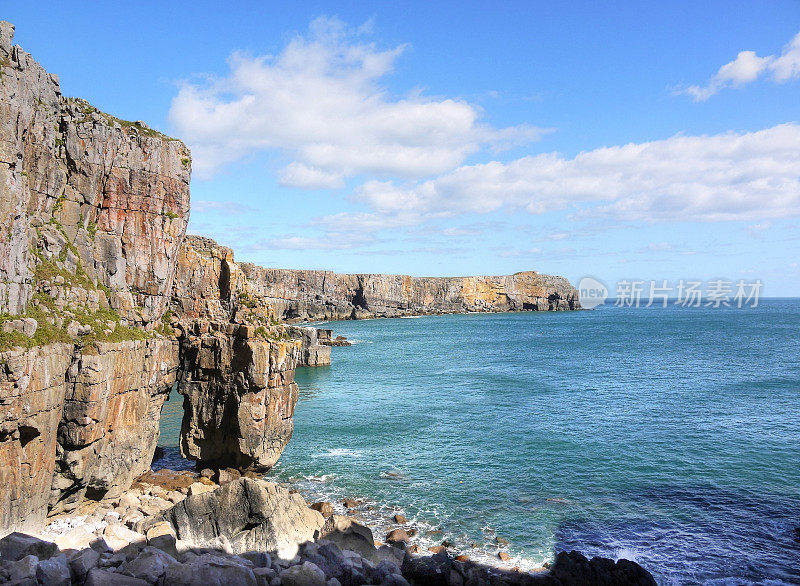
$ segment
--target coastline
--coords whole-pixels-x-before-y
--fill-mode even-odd
[[[582,583],[609,585],[626,584],[656,585],[650,573],[628,560],[587,559],[577,552],[559,553],[552,564],[526,570],[516,566],[486,565],[463,554],[454,554],[449,547],[432,547],[425,551],[411,539],[416,529],[399,513],[395,513],[395,528],[382,539],[362,523],[358,511],[372,508],[369,502],[346,499],[338,503],[319,502],[308,504],[296,492],[231,469],[194,472],[163,469],[146,473],[118,498],[84,504],[75,512],[50,518],[46,527],[35,534],[12,533],[0,540],[0,581],[18,584],[121,584],[132,585],[226,583],[271,586],[358,586],[377,583],[387,586],[493,584],[529,586],[558,586]],[[241,535],[255,531],[249,524],[227,537],[233,518],[240,514],[218,508],[236,493],[246,500],[245,515],[258,515],[265,495],[273,495],[272,516],[294,518],[291,528],[278,519],[273,529],[276,548],[242,546]],[[204,510],[215,521],[205,540],[199,537],[204,530],[194,528],[197,519],[181,519],[178,507],[183,511]],[[198,536],[188,541],[187,531]],[[298,507],[307,511],[298,516]]]

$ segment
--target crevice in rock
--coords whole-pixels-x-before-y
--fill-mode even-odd
[[[21,447],[24,448],[29,443],[36,438],[40,436],[40,431],[36,428],[31,426],[23,425],[19,427],[19,439]]]

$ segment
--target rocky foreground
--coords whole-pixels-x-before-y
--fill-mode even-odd
[[[578,552],[560,553],[551,567],[534,573],[482,566],[443,547],[434,554],[421,555],[409,542],[407,531],[399,526],[385,537],[386,544],[375,541],[371,531],[351,517],[332,514],[330,503],[315,503],[310,508],[299,494],[257,478],[237,477],[234,471],[204,471],[202,477],[190,472],[176,473],[166,470],[142,476],[133,490],[116,499],[85,507],[82,516],[55,518],[39,537],[15,532],[0,540],[0,583],[24,585],[181,585],[198,584],[280,586],[360,586],[366,584],[401,586],[412,584],[444,586],[479,585],[656,584],[651,575],[632,561],[588,560]],[[223,486],[211,481],[213,475]]]

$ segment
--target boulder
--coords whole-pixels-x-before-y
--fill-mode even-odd
[[[11,562],[6,566],[9,574],[9,583],[17,585],[34,585],[36,584],[39,561],[37,557],[33,555],[26,555],[18,560]]]
[[[402,575],[400,568],[392,561],[385,559],[378,563],[372,571],[371,576],[373,583],[377,580],[377,583],[383,583],[386,578],[392,575]]]
[[[400,514],[395,514],[393,518],[395,522],[399,524],[403,524],[407,523],[407,519],[404,515]]]
[[[110,548],[114,551],[118,551],[129,545],[137,543],[143,543],[147,538],[143,535],[131,530],[120,524],[107,525],[103,532],[103,538]]]
[[[438,553],[432,556],[406,557],[402,567],[402,573],[404,578],[412,582],[432,586],[453,586],[453,582],[460,585],[462,581],[460,575],[457,577],[452,574],[456,573],[453,564],[455,563],[448,557],[446,553]]]
[[[326,521],[321,533],[321,537],[336,544],[343,550],[349,550],[357,552],[366,559],[375,560],[377,552],[372,532],[369,528],[348,517],[339,515],[332,515]]]
[[[499,551],[501,552],[498,552],[497,557],[502,561],[508,561],[512,558],[510,556],[507,552],[503,551]]]
[[[327,583],[324,572],[314,564],[310,562],[303,562],[305,563],[293,566],[281,572],[280,577],[282,586],[326,586]]]
[[[123,565],[120,569],[120,573],[147,581],[149,583],[157,583],[166,572],[169,567],[179,563],[174,558],[163,551],[153,547],[149,546],[144,548],[138,556],[131,561]]]
[[[196,482],[188,487],[188,496],[193,496],[210,492],[216,489],[217,485],[213,483],[209,485],[202,482]],[[203,477],[204,479],[207,477]]]
[[[149,586],[148,582],[138,578],[127,576],[101,568],[94,568],[88,574],[83,586]]]
[[[407,531],[401,528],[397,528],[387,533],[385,540],[386,542],[391,544],[404,543],[409,543],[410,537],[407,532]]]
[[[182,564],[177,564],[169,566],[164,574],[163,583],[172,586],[193,586],[201,584],[219,586],[257,586],[257,581],[252,569],[248,565],[241,563],[236,557],[211,554],[203,554],[203,555],[191,557]]]
[[[32,555],[39,559],[47,559],[53,556],[58,550],[57,544],[42,540],[33,536],[17,532],[14,532],[0,539],[0,559],[7,561],[17,561],[27,556]]]
[[[70,569],[77,582],[83,581],[91,569],[97,566],[100,559],[100,554],[93,549],[87,548],[78,552],[70,558],[69,563]]]
[[[141,503],[139,497],[131,493],[125,493],[120,497],[119,502],[119,506],[125,509],[134,508],[132,509],[137,509]]]
[[[623,559],[616,561],[604,558],[596,557],[589,560],[577,551],[558,553],[554,562],[550,569],[550,574],[564,584],[591,584],[599,586],[625,585],[636,586],[656,586],[656,582],[649,572],[634,562]]]
[[[50,586],[70,586],[71,582],[71,577],[70,568],[64,554],[59,554],[49,559],[40,561],[36,571],[36,577],[39,583]]]
[[[232,468],[225,468],[217,471],[215,480],[218,485],[223,485],[238,479],[242,476],[240,472],[236,469]]]
[[[323,515],[323,517],[327,518],[333,515],[333,505],[329,502],[323,501],[321,502],[316,502],[311,505],[310,504],[310,508],[317,511]]]
[[[271,556],[265,552],[245,552],[238,555],[238,556],[251,562],[255,568],[269,568],[272,564]]]
[[[256,579],[258,586],[269,586],[271,582],[277,578],[279,580],[276,570],[266,567],[257,567],[253,569],[253,573]]]
[[[91,543],[97,539],[95,535],[87,530],[84,526],[78,525],[65,534],[55,537],[54,541],[60,550],[74,549],[79,550],[89,547]]]
[[[165,517],[174,528],[178,539],[197,546],[210,547],[218,537],[227,537],[234,553],[253,551],[275,552],[281,558],[290,559],[294,557],[300,544],[318,537],[325,521],[321,514],[308,508],[301,496],[267,481],[241,478],[212,492],[188,497],[165,513]]]

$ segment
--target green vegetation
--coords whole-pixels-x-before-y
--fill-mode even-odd
[[[181,163],[182,163],[184,167],[188,168],[190,166],[191,160],[192,159],[186,158],[181,158]]]
[[[171,220],[173,220],[179,217],[178,214],[175,213],[170,210],[169,210],[162,212],[162,215],[170,219]]]
[[[250,297],[247,291],[242,291],[239,295],[238,300],[239,304],[245,307],[252,309],[257,306],[256,302]]]

